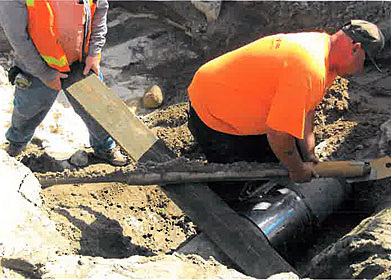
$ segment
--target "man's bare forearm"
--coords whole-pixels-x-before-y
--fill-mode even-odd
[[[272,129],[268,128],[267,131],[267,137],[270,145],[274,153],[277,157],[288,169],[292,171],[301,169],[304,161],[302,161],[296,146],[295,138],[288,133],[276,131]]]
[[[298,142],[300,149],[301,152],[303,156],[303,160],[306,161],[314,157],[315,139],[314,133],[313,132],[309,132],[304,139],[299,139]]]
[[[304,131],[304,139],[298,139],[298,142],[302,156],[304,161],[311,161],[315,156],[314,152],[315,146],[315,136],[313,130],[314,125],[313,124],[314,117],[315,113],[314,111],[309,111],[311,112],[308,112],[306,117]]]
[[[288,169],[290,179],[295,182],[309,182],[315,173],[312,162],[303,162],[297,148],[296,143],[296,138],[287,133],[276,131],[267,127],[267,137],[270,145],[274,153],[285,167]]]

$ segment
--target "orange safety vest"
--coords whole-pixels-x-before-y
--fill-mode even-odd
[[[70,70],[69,64],[63,49],[58,42],[59,37],[58,28],[55,22],[55,16],[49,0],[26,0],[26,5],[28,12],[28,32],[33,41],[35,46],[43,59],[49,66],[56,69],[61,72],[69,72]],[[88,30],[84,52],[88,53],[89,40],[91,33],[91,22],[96,10],[97,4],[97,0],[90,0],[91,19],[88,23]]]

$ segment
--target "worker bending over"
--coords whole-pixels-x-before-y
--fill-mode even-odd
[[[210,162],[227,163],[238,161],[280,162],[288,169],[290,179],[296,182],[308,182],[315,174],[314,165],[318,160],[314,153],[315,139],[313,130],[315,109],[322,100],[328,88],[337,76],[349,77],[361,71],[367,57],[377,66],[373,59],[384,46],[384,36],[376,25],[362,20],[351,20],[337,32],[331,35],[319,32],[307,32],[287,34],[278,34],[262,38],[210,61],[199,68],[188,88],[188,92],[190,100],[189,127]]]

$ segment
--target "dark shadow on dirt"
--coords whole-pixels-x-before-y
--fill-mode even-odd
[[[30,153],[22,157],[21,162],[26,166],[32,170],[34,172],[39,172],[43,173],[48,172],[61,172],[65,170],[66,169],[71,169],[72,165],[67,161],[69,160],[58,160],[50,156],[46,153],[42,153]]]
[[[336,242],[348,233],[364,219],[369,216],[369,212],[365,210],[361,210],[357,205],[354,193],[347,198],[341,206],[316,228],[313,231],[311,235],[308,239],[298,241],[295,245],[295,247],[300,249],[298,251],[290,249],[290,250],[286,255],[287,259],[297,270],[302,275],[306,271],[309,261],[330,245]]]
[[[95,217],[95,221],[89,224],[84,221],[73,216],[62,206],[58,209],[54,209],[55,212],[64,216],[75,226],[81,231],[80,248],[78,254],[88,256],[97,256],[105,258],[125,258],[136,255],[148,256],[152,256],[156,255],[148,249],[144,247],[133,244],[131,238],[123,235],[123,229],[117,220],[110,219],[101,213],[94,210],[87,206],[79,205],[80,209],[84,210]]]
[[[11,270],[13,270],[25,278],[30,279],[40,279],[43,277],[36,271],[40,268],[30,263],[25,260],[21,259],[15,259],[1,258],[0,265]]]
[[[30,169],[34,172],[40,173],[63,172],[66,170],[74,171],[72,170],[80,170],[80,169],[98,164],[108,164],[107,162],[94,156],[94,152],[87,152],[88,158],[88,162],[87,166],[77,166],[71,163],[70,159],[59,160],[49,155],[45,152],[38,153],[27,153],[21,158],[21,162]],[[131,159],[129,164],[133,164],[132,163]]]

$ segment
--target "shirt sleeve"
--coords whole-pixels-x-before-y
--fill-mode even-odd
[[[109,5],[107,0],[98,0],[97,5],[96,11],[91,23],[91,34],[89,44],[89,48],[88,53],[90,56],[94,56],[98,55],[101,51],[106,41],[107,27],[107,14]]]
[[[28,21],[28,14],[25,1],[17,0],[11,1],[0,1],[0,22],[7,38],[14,51],[17,58],[25,67],[23,70],[42,80],[44,83],[54,79],[58,75],[58,71],[48,66],[41,57],[27,31]]]
[[[304,129],[308,104],[308,99],[311,89],[311,77],[305,69],[299,69],[295,66],[293,67],[287,67],[282,75],[281,75],[277,89],[272,101],[266,123],[267,126],[275,130],[285,132],[299,139],[304,139]]]

